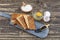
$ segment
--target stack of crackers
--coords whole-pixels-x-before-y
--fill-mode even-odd
[[[27,14],[22,13],[18,14],[17,13],[13,13],[11,16],[11,22],[14,23],[15,26],[16,24],[25,29],[34,30],[36,29],[34,21],[34,18],[31,16]]]

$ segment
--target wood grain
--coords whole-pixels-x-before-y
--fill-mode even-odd
[[[51,12],[51,21],[50,22],[51,26],[48,28],[50,29],[48,37],[43,39],[38,38],[25,32],[16,28],[15,26],[10,26],[9,23],[10,20],[6,18],[2,17],[0,17],[0,40],[60,40],[60,0],[44,0],[45,4],[46,2],[49,7],[49,11]],[[0,5],[0,11],[5,12],[21,12],[21,10],[19,9],[21,5],[21,1],[22,3],[23,1],[32,5],[34,9],[33,12],[34,10],[34,12],[40,8],[41,7],[37,4],[37,0],[31,0],[33,1],[27,0],[0,0],[0,4],[11,4],[9,5]],[[35,4],[36,4],[36,5],[35,6]]]

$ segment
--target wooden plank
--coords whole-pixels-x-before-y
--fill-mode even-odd
[[[3,3],[1,2],[6,3],[10,3],[21,2],[23,0],[0,0],[0,3]]]
[[[2,40],[59,40],[60,38],[46,38],[42,39],[38,38],[0,38]]]
[[[5,33],[4,35],[0,35],[0,38],[38,38],[36,36],[30,35],[26,34],[28,35],[21,35],[15,34],[16,35],[12,34],[9,35],[8,33],[7,36]],[[51,34],[50,36],[50,34],[46,37],[49,38],[60,38],[60,35],[58,34]]]
[[[6,11],[11,12],[16,12],[14,11],[18,9],[16,8],[0,8],[0,11],[4,11],[8,12]]]
[[[2,34],[4,35],[0,35],[0,38],[36,38],[36,36],[30,35],[26,34],[28,35],[24,35],[12,34]],[[51,34],[50,36],[50,34],[46,37],[49,38],[57,38],[55,37],[59,38],[58,37],[60,38],[60,34]]]

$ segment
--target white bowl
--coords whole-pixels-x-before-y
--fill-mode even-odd
[[[43,17],[44,22],[49,22],[50,21],[50,17],[46,16]]]
[[[32,6],[30,5],[24,5],[26,6],[21,6],[21,10],[24,12],[30,12],[32,10]]]
[[[46,16],[50,17],[51,15],[52,14],[48,11],[45,11],[44,14],[44,16]]]

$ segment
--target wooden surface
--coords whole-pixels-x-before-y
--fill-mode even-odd
[[[48,10],[50,11],[52,16],[51,15],[51,20],[50,24],[53,24],[48,28],[50,29],[49,34],[46,38],[42,39],[36,37],[25,32],[23,32],[23,31],[18,29],[13,26],[10,26],[9,23],[10,20],[6,18],[2,17],[0,17],[0,40],[60,40],[60,0],[44,0],[45,2],[46,3],[47,3],[50,9]],[[37,4],[37,0],[30,0],[32,1],[28,0],[0,0],[0,11],[5,12],[11,12],[9,13],[14,12],[21,12],[19,8],[21,4],[21,2],[26,1],[24,2],[29,3],[34,7],[34,12],[36,9],[37,11],[39,7],[40,6],[35,4]],[[7,3],[9,5],[6,5]],[[5,5],[3,5],[4,3]],[[41,0],[39,0],[39,1],[40,1]],[[18,11],[18,9],[19,9],[19,10]]]

